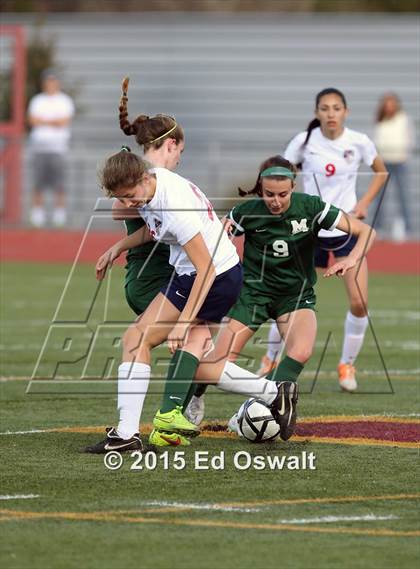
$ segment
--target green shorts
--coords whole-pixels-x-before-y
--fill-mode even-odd
[[[150,275],[143,274],[138,279],[139,270],[135,263],[130,263],[126,273],[125,284],[125,293],[127,302],[130,307],[137,315],[142,314],[153,300],[159,293],[161,288],[169,282],[173,269],[170,265],[165,266],[161,272]]]
[[[252,330],[256,331],[265,322],[270,319],[276,320],[283,315],[301,309],[311,309],[315,311],[316,300],[316,296],[312,287],[305,289],[301,295],[287,295],[272,297],[264,296],[257,292],[252,290],[244,284],[239,298],[237,302],[229,312],[227,316],[242,323]]]

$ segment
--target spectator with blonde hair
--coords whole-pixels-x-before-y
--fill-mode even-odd
[[[384,161],[390,176],[390,187],[395,188],[401,212],[403,225],[395,219],[394,231],[395,237],[401,240],[405,239],[406,233],[411,231],[409,208],[407,201],[408,179],[407,165],[414,143],[413,129],[407,113],[403,110],[399,97],[393,93],[386,93],[380,100],[377,111],[374,139],[377,148]],[[377,214],[375,227],[380,230],[384,228],[384,205],[389,201],[386,193]]]

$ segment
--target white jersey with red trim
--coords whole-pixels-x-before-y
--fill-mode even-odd
[[[326,138],[319,127],[312,131],[307,144],[303,146],[306,135],[306,131],[300,133],[290,141],[283,156],[294,164],[301,164],[302,169],[304,192],[313,195],[318,195],[324,201],[331,203],[346,212],[351,212],[357,203],[356,187],[358,170],[362,162],[370,167],[378,154],[375,145],[365,134],[346,128],[340,137],[333,140]],[[332,237],[343,235],[342,231],[336,229],[332,232],[320,231],[319,237]]]
[[[239,259],[236,249],[229,239],[210,202],[205,195],[195,184],[175,173],[163,168],[154,168],[150,172],[155,174],[157,182],[155,193],[151,201],[139,210],[140,215],[145,221],[154,240],[170,245],[170,256],[169,263],[174,266],[176,273],[180,275],[196,273],[196,269],[182,247],[200,232],[212,258],[217,276],[239,263]]]

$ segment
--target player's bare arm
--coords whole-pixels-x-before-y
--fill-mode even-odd
[[[113,263],[123,252],[152,240],[146,225],[130,235],[123,238],[115,244],[102,255],[99,258],[96,265],[96,276],[97,280],[102,280],[105,276],[107,268],[112,266]]]
[[[341,277],[350,269],[354,267],[360,260],[364,256],[365,256],[373,244],[376,234],[375,230],[370,226],[366,224],[354,217],[343,213],[342,217],[336,227],[342,231],[344,231],[357,237],[357,241],[350,254],[342,260],[333,264],[324,274],[324,277],[329,277],[335,274]]]
[[[381,157],[377,156],[372,164],[371,168],[374,173],[374,175],[367,191],[357,203],[352,213],[357,219],[365,219],[367,216],[369,206],[380,191],[386,181],[388,174],[386,167]]]

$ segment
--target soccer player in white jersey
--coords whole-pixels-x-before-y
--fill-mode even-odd
[[[348,113],[346,98],[342,92],[334,88],[326,88],[316,95],[315,116],[306,130],[295,136],[288,145],[284,155],[292,163],[300,166],[303,176],[304,192],[316,196],[363,220],[367,215],[368,208],[381,189],[387,177],[386,168],[373,143],[366,134],[346,128],[345,123]],[[338,366],[339,384],[344,391],[353,391],[357,389],[357,383],[354,363],[361,349],[368,324],[368,265],[364,256],[359,266],[348,271],[343,278],[349,303],[344,326],[344,337],[341,357]],[[320,268],[327,267],[330,251],[338,261],[349,254],[355,243],[354,238],[337,229],[332,234],[322,230],[318,233],[319,243],[315,256],[315,265]],[[263,358],[259,373],[265,376],[276,364],[277,355],[282,351],[281,339],[275,321],[269,332],[269,350]],[[371,168],[374,173],[366,193],[358,200],[356,194],[356,186],[358,170],[362,162]]]
[[[168,244],[170,248],[170,263],[176,270],[168,285],[164,286],[142,315],[126,332],[123,339],[123,360],[118,371],[118,407],[120,418],[117,428],[108,429],[104,440],[90,448],[88,452],[102,453],[112,449],[122,451],[142,448],[138,427],[151,373],[150,364],[150,350],[167,340],[172,355],[163,397],[163,402],[153,421],[155,428],[150,437],[150,442],[162,446],[167,436],[170,445],[189,444],[187,437],[199,435],[199,429],[182,415],[182,405],[194,388],[192,382],[200,360],[211,345],[211,324],[220,322],[238,298],[242,283],[242,269],[236,249],[229,239],[210,202],[197,186],[180,176],[163,168],[150,169],[145,161],[126,148],[107,159],[101,174],[101,184],[109,196],[118,198],[125,207],[137,208],[146,225],[118,242],[99,258],[96,268],[98,279],[103,279],[106,270],[122,252],[152,240]]]

